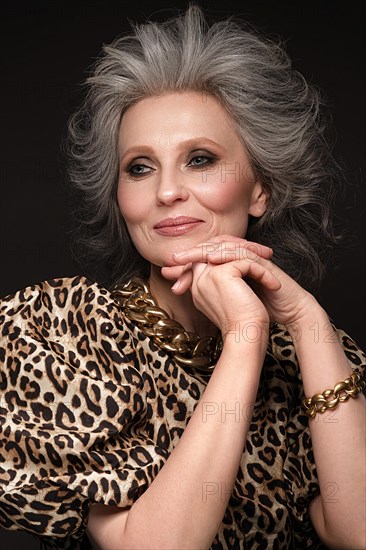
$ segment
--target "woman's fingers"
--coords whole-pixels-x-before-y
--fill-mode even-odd
[[[235,261],[235,267],[241,272],[242,276],[247,277],[253,280],[257,283],[265,287],[269,290],[278,291],[281,287],[281,283],[277,277],[266,267],[257,262],[239,262]]]
[[[281,283],[271,270],[271,262],[266,261],[272,256],[273,250],[261,244],[226,235],[222,235],[209,242],[203,243],[184,252],[174,255],[174,260],[178,265],[161,268],[162,275],[167,279],[175,282],[171,290],[177,295],[183,294],[192,287],[193,280],[197,278],[197,271],[202,272],[208,269],[227,266],[222,275],[223,277],[232,276],[242,279],[246,277],[256,282],[269,290],[277,290],[281,287]],[[221,269],[218,275],[221,277]]]
[[[161,270],[163,277],[171,281],[175,281],[175,283],[172,287],[173,292],[178,295],[184,294],[190,287],[192,283],[192,263],[187,263],[189,264],[184,265],[164,267]]]
[[[172,287],[172,291],[177,295],[184,294],[192,285],[193,277],[197,278],[198,274],[201,274],[206,271],[219,270],[218,274],[224,278],[230,277],[247,278],[254,281],[269,290],[278,291],[281,287],[281,283],[268,267],[257,262],[243,260],[239,261],[235,261],[215,266],[200,262],[189,264],[190,267],[184,270],[180,275],[175,283]]]
[[[202,243],[208,246],[211,246],[225,242],[229,242],[236,243],[246,246],[253,247],[258,250],[263,252],[264,255],[271,257],[274,251],[269,247],[259,243],[252,241],[248,241],[247,239],[233,236],[234,235],[228,235],[219,235],[211,239],[208,242]]]
[[[173,255],[173,260],[178,264],[185,264],[189,262],[198,262],[219,264],[237,260],[239,261],[245,259],[255,262],[258,258],[269,259],[273,256],[273,250],[261,244],[234,238],[230,238],[232,239],[219,242],[214,242],[202,243],[197,246],[182,252]]]
[[[178,279],[172,287],[172,291],[177,295],[181,295],[183,294],[191,287],[193,279],[193,274],[192,269],[190,269],[182,273]],[[192,263],[188,265],[192,266]]]
[[[184,265],[178,265],[174,266],[162,267],[161,272],[164,278],[168,280],[175,281],[176,281],[183,272],[185,267]]]

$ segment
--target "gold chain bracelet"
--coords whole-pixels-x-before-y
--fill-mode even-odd
[[[353,372],[348,378],[336,384],[333,390],[329,389],[320,394],[316,394],[312,397],[303,399],[302,403],[306,413],[310,418],[314,418],[317,413],[324,413],[326,410],[335,408],[339,402],[347,401],[351,397],[356,397],[358,393],[362,391],[365,386],[365,382],[361,380],[361,374],[358,372]]]

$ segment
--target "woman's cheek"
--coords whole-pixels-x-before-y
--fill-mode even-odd
[[[230,214],[238,209],[245,210],[248,204],[248,183],[241,181],[237,172],[231,173],[228,171],[221,170],[215,174],[215,178],[210,174],[203,175],[200,191],[200,195],[206,207],[214,212]]]
[[[131,190],[124,188],[120,185],[117,192],[117,200],[121,214],[124,219],[127,223],[138,223],[146,218],[147,213],[148,209],[146,208],[145,201],[141,200],[141,194],[139,198],[135,190]]]

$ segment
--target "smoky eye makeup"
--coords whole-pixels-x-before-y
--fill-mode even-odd
[[[122,174],[129,176],[137,177],[145,175],[154,169],[153,163],[146,157],[140,156],[142,157],[135,157],[130,160],[122,160],[120,170]]]
[[[188,157],[187,165],[188,164],[192,166],[199,168],[212,163],[219,159],[217,156],[209,151],[202,149],[197,149],[199,150],[192,151]]]

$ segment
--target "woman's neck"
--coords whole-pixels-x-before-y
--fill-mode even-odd
[[[219,332],[217,327],[199,310],[195,307],[189,290],[182,295],[177,296],[172,292],[171,287],[173,283],[162,277],[160,267],[152,265],[149,280],[149,285],[151,293],[157,302],[159,307],[165,310],[171,318],[177,321],[183,326],[186,331],[195,333],[202,338],[208,336],[216,336]]]

